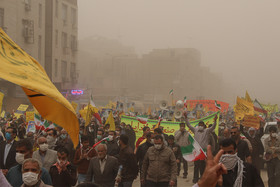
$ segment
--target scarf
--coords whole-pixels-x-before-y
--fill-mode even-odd
[[[233,154],[225,154],[221,156],[220,161],[220,162],[224,164],[224,165],[227,169],[228,170],[233,170],[237,164],[238,167],[237,174],[237,177],[233,186],[234,187],[242,187],[243,173],[243,171],[244,167],[243,162],[237,155],[237,153]]]

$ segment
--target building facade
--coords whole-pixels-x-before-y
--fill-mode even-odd
[[[25,51],[37,60],[45,69],[50,78],[60,91],[65,90],[70,90],[77,82],[77,73],[76,69],[77,57],[77,37],[78,33],[77,24],[77,0],[0,0],[0,27]],[[5,94],[4,108],[9,111],[16,108],[19,104],[28,102],[21,88],[13,84],[3,80],[0,80],[0,90]],[[9,102],[9,106],[5,104]]]

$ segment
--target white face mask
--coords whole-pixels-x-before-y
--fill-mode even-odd
[[[113,141],[113,136],[111,135],[108,136],[108,141]]]
[[[158,150],[162,148],[162,144],[154,144],[155,149],[157,149]]]
[[[277,133],[273,133],[270,135],[274,138],[277,137]]]
[[[33,172],[27,172],[22,174],[22,179],[25,185],[31,186],[36,184],[38,181],[38,174]]]
[[[24,160],[24,154],[20,153],[16,153],[16,155],[15,160],[16,160],[18,164],[22,164]]]
[[[154,144],[154,139],[151,139],[151,144]]]
[[[66,162],[67,161],[57,159],[58,164],[60,165],[64,165]]]
[[[48,149],[48,144],[44,143],[45,144],[40,144],[39,147],[40,150],[44,152],[45,151]]]
[[[225,154],[221,156],[220,161],[227,169],[227,170],[231,170],[235,168],[234,167],[236,166],[238,160],[237,153],[233,154]]]

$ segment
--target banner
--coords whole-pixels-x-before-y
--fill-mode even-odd
[[[29,133],[27,132],[31,132],[35,133],[36,131],[35,122],[33,121],[29,121],[26,132]]]
[[[254,107],[253,103],[251,103],[245,100],[238,97],[237,96],[236,105],[234,107],[235,117],[236,115],[236,121],[242,120],[243,119],[245,115],[254,115]]]
[[[34,121],[34,114],[36,113],[29,111],[27,111],[26,114],[26,122],[33,121]]]
[[[202,104],[204,108],[208,111],[218,112],[220,110],[216,108],[215,104],[215,100],[187,100],[186,103],[188,110],[191,110],[195,108],[197,104]],[[229,103],[226,103],[221,101],[217,101],[217,103],[221,105],[221,112],[225,112],[228,111],[229,105]]]
[[[245,115],[243,119],[242,125],[248,127],[253,127],[257,129],[259,129],[260,125],[260,118],[257,116]]]
[[[2,107],[4,95],[1,91],[0,93],[0,113],[2,111]]]
[[[146,126],[150,127],[152,129],[158,122],[158,120],[148,120],[146,124],[143,124],[139,122],[136,118],[136,117],[127,116],[123,115],[121,118],[121,122],[131,125],[134,130],[136,134],[136,140],[143,135],[143,128]],[[198,120],[192,121],[190,121],[190,124],[195,127],[197,126],[200,121],[203,121],[207,127],[211,124],[215,123],[214,122],[215,115],[217,114],[218,118],[217,119],[217,125],[215,129],[215,133],[218,134],[218,129],[219,129],[218,125],[219,123],[219,119],[220,113],[218,112],[216,112],[204,118]],[[170,135],[174,135],[175,131],[179,130],[180,126],[178,125],[182,122],[163,121],[161,121],[160,126],[164,127],[163,132],[166,134]],[[186,128],[193,136],[193,133],[186,127]]]
[[[0,78],[4,79],[20,86],[21,86],[25,93],[28,97],[30,101],[33,105],[44,118],[53,122],[61,126],[67,131],[71,138],[74,144],[74,147],[76,147],[79,141],[79,123],[75,112],[71,104],[67,100],[57,89],[51,81],[42,66],[35,59],[30,56],[24,51],[13,41],[9,37],[0,27]]]
[[[279,112],[278,107],[278,105],[277,104],[273,105],[267,104],[268,105],[264,104],[261,104],[261,105],[264,109],[264,110],[268,111],[267,112],[269,118],[271,114],[274,113]]]

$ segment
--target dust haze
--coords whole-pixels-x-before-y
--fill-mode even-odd
[[[181,89],[177,95],[181,97],[185,95],[193,99],[195,95],[211,99],[221,99],[230,103],[234,103],[236,96],[244,96],[247,89],[252,98],[257,98],[264,103],[280,103],[279,97],[280,89],[278,85],[278,74],[280,63],[280,20],[280,1],[244,1],[240,0],[234,1],[213,0],[207,1],[198,0],[194,1],[186,0],[145,0],[141,1],[127,0],[78,0],[79,10],[79,70],[80,80],[84,87],[94,88],[94,92],[99,92],[97,88],[105,86],[107,90],[99,91],[103,93],[115,92],[109,88],[118,85],[123,85],[122,80],[118,83],[109,75],[113,74],[117,77],[127,73],[121,67],[115,70],[108,67],[116,62],[132,61],[131,66],[139,69],[139,64],[150,66],[146,59],[154,49],[179,49],[183,48],[196,50],[200,53],[199,66],[199,72],[192,72],[195,78],[191,82],[196,83],[205,68],[214,81],[205,84],[205,89],[202,94],[198,87],[193,87],[186,83],[187,88]],[[134,77],[132,73],[126,79],[126,86],[119,86],[125,90],[115,93],[125,95],[133,94],[133,82],[144,77]],[[147,93],[153,95],[152,86],[160,87],[152,84],[159,84],[165,88],[160,91],[168,92],[173,86],[164,79],[174,79],[174,77],[163,77],[161,81],[150,83]],[[179,87],[185,87],[184,82],[192,77],[182,77]],[[184,75],[179,66],[171,70],[176,73],[176,69]],[[163,66],[156,71],[166,71]],[[118,76],[114,71],[121,72]],[[103,67],[104,63],[109,65]],[[215,85],[217,81],[220,86]],[[156,67],[151,67],[155,71]],[[166,81],[169,85],[165,86]]]

